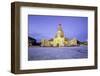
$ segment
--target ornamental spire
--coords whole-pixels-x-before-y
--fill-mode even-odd
[[[62,25],[60,23],[58,26],[58,31],[64,31],[62,29]]]
[[[60,25],[59,23],[56,35],[56,37],[64,37],[64,33],[62,27],[61,23]]]

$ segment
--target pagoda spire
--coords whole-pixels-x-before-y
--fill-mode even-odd
[[[60,23],[58,26],[58,31],[64,31],[62,29],[62,25]]]
[[[59,23],[56,35],[56,37],[64,37],[64,33],[62,27],[61,23],[60,25]]]

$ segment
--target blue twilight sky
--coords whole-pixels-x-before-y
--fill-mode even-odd
[[[28,15],[28,36],[35,38],[38,42],[39,41],[42,39],[49,39],[54,38],[55,35],[57,31],[58,24],[62,24],[62,26],[64,33],[65,37],[70,38],[68,39],[76,38],[80,41],[87,41],[88,39],[88,17],[84,17],[68,16],[52,16],[46,15],[48,16],[44,15]]]

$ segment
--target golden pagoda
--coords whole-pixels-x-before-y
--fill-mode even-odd
[[[63,32],[61,24],[59,24],[58,27],[57,32],[54,39],[53,40],[53,46],[59,46],[60,47],[66,45],[64,44],[65,42],[64,32]],[[67,41],[66,40],[66,42],[67,42]]]
[[[66,46],[77,45],[77,40],[75,39],[69,40],[64,36],[64,32],[62,28],[62,25],[60,24],[59,23],[56,34],[54,38],[49,40],[43,39],[41,41],[41,46],[50,47],[48,46],[58,47],[62,47]]]

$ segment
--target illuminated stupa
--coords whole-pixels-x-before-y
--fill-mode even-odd
[[[63,32],[61,24],[59,24],[58,27],[56,35],[54,39],[53,40],[53,46],[64,46],[65,44],[64,45],[65,41],[64,32]]]

